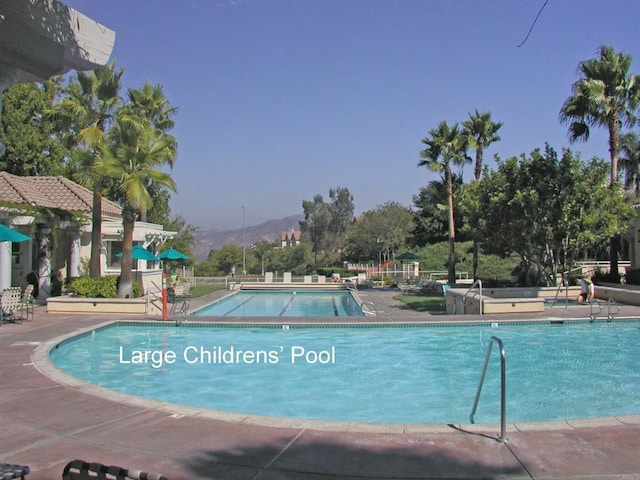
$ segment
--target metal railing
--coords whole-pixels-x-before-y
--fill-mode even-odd
[[[617,316],[620,312],[620,306],[614,299],[610,297],[607,302],[607,317],[610,322],[616,314]],[[616,309],[614,313],[611,311],[614,306]]]
[[[157,301],[162,302],[162,287],[157,285],[154,281],[151,281],[145,295],[146,298],[145,313],[148,314],[150,313],[150,306],[153,302]]]
[[[482,389],[491,352],[494,343],[498,344],[500,350],[501,382],[501,410],[500,414],[501,420],[501,431],[499,439],[500,442],[505,442],[506,440],[506,352],[502,340],[495,336],[491,336],[488,346],[480,379],[473,407],[470,416],[470,422],[474,424],[474,418]]]
[[[483,313],[483,307],[482,300],[483,296],[482,289],[482,283],[481,279],[477,279],[467,291],[463,297],[462,303],[463,307],[462,314],[465,314],[466,306],[469,300],[474,298],[479,294],[479,314],[482,315]],[[469,298],[470,292],[474,294]],[[475,291],[476,286],[478,286],[478,290]]]
[[[367,316],[377,316],[377,310],[374,303],[370,301],[364,301],[366,302],[362,302],[361,307],[362,310],[366,317]]]

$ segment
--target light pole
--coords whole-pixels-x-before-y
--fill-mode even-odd
[[[243,270],[242,268],[243,275],[246,275],[246,241],[245,232],[245,209],[243,205],[242,207],[243,219]]]

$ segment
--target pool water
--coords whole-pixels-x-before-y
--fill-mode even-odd
[[[55,366],[82,380],[125,393],[173,403],[247,414],[326,420],[387,423],[468,423],[489,339],[493,334],[503,340],[507,354],[507,422],[527,422],[640,414],[640,323],[630,322],[493,326],[403,327],[336,327],[270,326],[136,325],[118,324],[64,342],[50,353]],[[475,419],[477,423],[499,423],[499,357],[494,347]]]
[[[364,316],[362,310],[350,291],[307,291],[281,290],[279,291],[240,291],[195,312],[194,315],[219,316],[268,317],[331,317]]]

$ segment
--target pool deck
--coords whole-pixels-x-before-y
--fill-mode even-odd
[[[498,426],[487,425],[471,426],[307,424],[303,421],[270,422],[260,425],[250,418],[240,421],[234,416],[211,414],[199,410],[121,398],[96,387],[69,383],[49,372],[46,376],[35,361],[50,340],[112,320],[108,316],[48,314],[39,306],[34,321],[0,326],[0,360],[2,364],[2,389],[0,393],[0,462],[30,465],[31,471],[26,480],[60,479],[64,465],[74,458],[161,473],[171,480],[204,479],[324,480],[353,479],[640,479],[640,416],[537,424],[508,425],[508,442],[497,442]],[[362,298],[375,303],[379,313],[374,322],[475,321],[534,320],[584,318],[589,314],[588,307],[553,307],[538,315],[455,316],[422,314],[406,310],[393,297],[397,291],[371,289],[359,292]],[[620,316],[640,319],[640,307],[622,306]],[[193,300],[192,307],[211,299]]]

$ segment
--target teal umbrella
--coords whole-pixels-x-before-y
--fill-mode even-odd
[[[132,259],[134,260],[159,261],[161,260],[143,247],[139,245],[134,245],[132,249]],[[119,258],[123,256],[122,252],[115,255]]]
[[[0,224],[0,242],[21,242],[31,240],[31,237],[23,234],[3,224]]]
[[[189,260],[190,257],[176,250],[172,246],[167,250],[162,252],[158,255],[159,259],[167,261]]]

